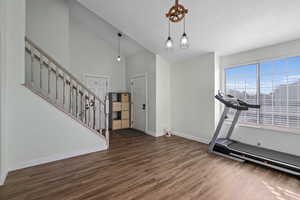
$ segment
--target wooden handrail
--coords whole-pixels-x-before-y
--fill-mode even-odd
[[[47,67],[52,69],[50,70],[54,73],[56,73],[56,70],[54,69],[50,66],[49,65],[49,64],[44,62],[43,64]],[[84,95],[84,92],[80,90],[80,88],[75,87],[77,86],[73,86],[73,89],[78,90],[79,94]],[[66,79],[65,83],[68,85],[71,85],[71,81],[70,81]],[[63,79],[64,78],[63,75],[59,74],[59,76],[58,74],[59,78]],[[37,55],[33,55],[35,56],[35,59],[40,60],[40,56],[39,58]],[[26,52],[27,50],[30,54],[30,50],[26,48]],[[89,99],[88,95],[87,97],[86,95],[86,99]],[[95,97],[98,99],[100,98]],[[92,96],[94,96],[93,93]]]
[[[40,53],[45,57],[49,60],[48,61],[52,63],[56,66],[64,73],[69,77],[70,77],[70,81],[71,81],[71,80],[75,81],[77,85],[78,85],[89,93],[97,99],[101,104],[105,105],[105,103],[93,92],[86,87],[74,76],[67,70],[64,68],[56,61],[49,55],[39,47],[36,44],[26,37],[25,36],[25,41],[28,43]],[[49,66],[49,64],[45,63],[46,64],[50,67],[53,72],[56,73],[56,70]],[[40,59],[36,54],[35,56],[40,60]],[[77,90],[76,86],[73,86],[74,90],[76,88]],[[63,76],[59,74],[60,77],[63,78]],[[66,81],[67,85],[68,83],[70,86],[70,82],[69,83]],[[30,51],[32,50],[25,48]]]

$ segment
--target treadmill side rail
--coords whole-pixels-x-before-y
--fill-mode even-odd
[[[241,156],[237,154],[231,153],[230,154],[230,155],[235,157],[238,158],[252,162],[262,165],[275,169],[281,171],[291,174],[298,176],[300,176],[300,173],[286,168],[277,166],[264,162],[260,161],[250,158]]]
[[[241,114],[241,110],[237,110],[234,116],[234,118],[231,125],[226,137],[227,139],[231,139],[230,138],[237,123],[240,115]]]
[[[229,111],[229,107],[226,106],[220,119],[218,125],[216,129],[213,137],[209,145],[208,151],[211,152],[213,152],[213,149],[215,145],[218,138],[218,134],[219,135],[223,124],[226,118],[227,114]]]

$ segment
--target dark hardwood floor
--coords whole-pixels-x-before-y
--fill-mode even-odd
[[[155,138],[148,136],[133,136],[113,134],[111,138],[111,150],[100,152],[29,168],[9,173],[6,184],[0,187],[0,200],[32,199],[52,200],[69,199],[96,199],[103,200],[107,199],[118,200],[136,199],[149,200],[187,200],[191,199],[218,200],[300,200],[300,180],[292,176],[253,164],[244,164],[214,155],[207,154],[207,146],[202,144],[174,136],[170,138],[163,137]]]

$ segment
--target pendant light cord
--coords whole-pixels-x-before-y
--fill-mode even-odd
[[[170,20],[168,18],[168,35],[170,38]]]
[[[118,53],[120,57],[120,53],[121,49],[120,51],[121,46],[120,48],[120,44],[121,40],[120,42],[121,38],[121,34],[119,33],[118,37],[119,36],[118,50]]]
[[[184,28],[184,33],[186,33],[185,24],[186,26],[185,16],[184,18],[184,22],[183,20]]]

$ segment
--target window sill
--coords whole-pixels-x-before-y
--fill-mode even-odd
[[[249,124],[240,124],[237,126],[244,127],[255,128],[257,129],[273,131],[287,133],[295,134],[300,135],[300,130],[289,128],[278,127],[272,126],[261,125]]]
[[[253,128],[257,129],[270,131],[274,131],[282,133],[286,133],[300,135],[300,130],[298,129],[286,128],[282,127],[270,126],[263,125],[249,124],[245,123],[241,123],[236,125],[239,127]],[[229,122],[225,123],[228,125],[231,125],[231,123]]]

